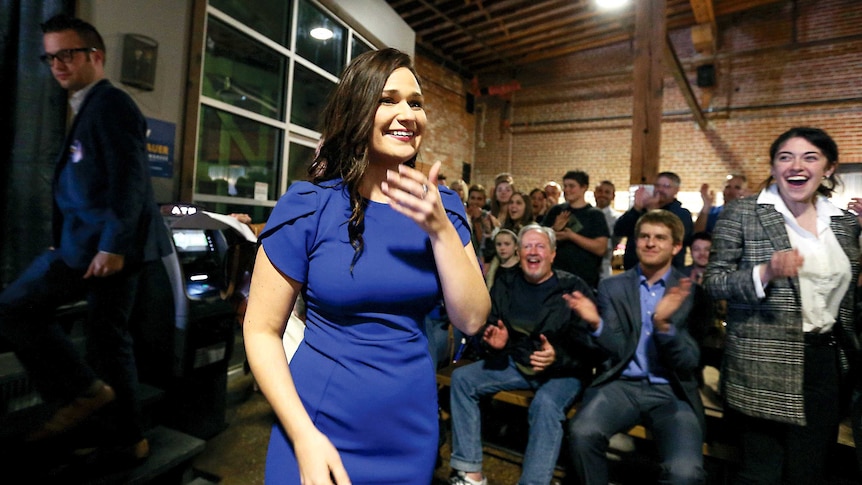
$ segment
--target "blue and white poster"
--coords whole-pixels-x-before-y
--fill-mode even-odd
[[[176,127],[175,123],[171,123],[151,118],[147,118],[147,151],[151,177],[158,177],[171,178],[173,174],[174,152]]]

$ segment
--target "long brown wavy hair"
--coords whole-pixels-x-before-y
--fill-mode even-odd
[[[321,132],[322,136],[318,151],[308,170],[309,178],[313,183],[318,184],[340,178],[347,189],[350,197],[351,215],[347,222],[350,243],[355,252],[351,265],[351,272],[363,249],[364,218],[367,202],[359,193],[359,183],[368,168],[369,147],[375,116],[386,81],[393,71],[402,67],[410,70],[421,87],[421,83],[409,55],[395,49],[388,48],[382,50],[366,52],[356,57],[345,70],[336,88],[330,97],[323,112]],[[415,156],[406,163],[412,167],[415,163]]]

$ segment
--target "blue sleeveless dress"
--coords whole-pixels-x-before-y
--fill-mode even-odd
[[[365,216],[364,251],[350,272],[354,251],[349,242],[347,223],[350,214],[349,195],[339,179],[315,185],[307,182],[295,182],[274,209],[260,238],[267,255],[278,270],[303,284],[303,295],[307,304],[307,326],[303,340],[289,365],[301,400],[318,429],[328,437],[339,452],[353,485],[368,484],[428,485],[432,479],[438,446],[436,385],[422,321],[441,296],[441,288],[428,235],[411,220],[384,204],[369,201]],[[273,427],[267,456],[266,484],[300,484],[295,454],[278,421]],[[471,240],[463,204],[454,192],[441,188],[444,205],[464,244]]]

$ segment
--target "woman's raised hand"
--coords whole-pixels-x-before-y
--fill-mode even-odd
[[[389,199],[389,205],[395,210],[414,220],[421,228],[430,234],[434,234],[442,230],[449,222],[437,186],[437,177],[440,170],[441,162],[437,160],[431,168],[427,177],[421,172],[402,164],[398,168],[398,172],[387,170],[387,180],[381,184],[382,191]]]

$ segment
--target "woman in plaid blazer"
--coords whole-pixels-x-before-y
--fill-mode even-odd
[[[855,216],[832,205],[827,198],[837,183],[838,148],[834,141],[821,129],[801,127],[789,130],[777,138],[770,149],[770,177],[758,195],[728,203],[715,227],[709,265],[705,274],[705,286],[713,298],[727,301],[727,335],[722,377],[723,394],[731,415],[738,419],[743,461],[737,483],[818,483],[825,476],[825,459],[836,437],[840,414],[839,382],[847,373],[851,357],[860,349],[853,321],[854,290],[859,272],[859,246],[860,224]]]

